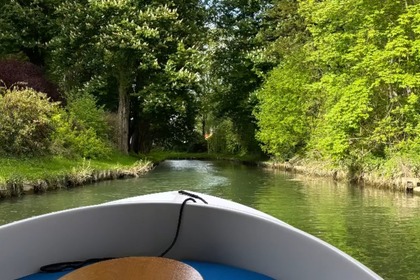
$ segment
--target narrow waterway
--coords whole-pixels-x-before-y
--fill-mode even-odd
[[[74,207],[95,204],[127,197],[155,192],[184,189],[219,196],[259,209],[320,238],[334,245],[362,262],[386,279],[405,280],[420,279],[420,197],[407,194],[367,188],[363,188],[303,177],[225,162],[216,162],[185,160],[186,161],[164,161],[156,169],[140,178],[116,181],[110,181],[73,189],[47,193],[42,195],[28,195],[24,197],[0,202],[0,225],[31,216]]]

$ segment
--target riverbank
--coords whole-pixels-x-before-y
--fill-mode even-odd
[[[106,159],[94,159],[90,160],[82,159],[70,159],[59,157],[50,157],[26,159],[14,158],[0,158],[0,198],[13,197],[20,196],[27,193],[40,193],[52,190],[69,188],[106,180],[132,177],[136,177],[147,172],[153,168],[153,163],[138,157],[114,154]]]
[[[230,155],[206,153],[186,153],[162,151],[162,152],[155,151],[143,157],[154,162],[160,162],[167,159],[187,159],[210,160],[227,160],[247,165],[253,165],[265,168],[276,169],[298,173],[307,176],[315,177],[330,178],[335,181],[348,182],[363,186],[369,186],[381,189],[386,189],[394,191],[411,192],[416,193],[420,195],[420,179],[413,171],[414,168],[409,166],[409,164],[401,164],[388,167],[382,166],[370,167],[366,167],[361,171],[350,170],[347,168],[338,168],[327,161],[316,161],[298,157],[291,159],[286,162],[281,162],[269,160],[269,158],[258,155]]]
[[[384,174],[384,171],[379,170],[360,172],[355,173],[348,169],[344,168],[335,168],[325,162],[320,162],[299,160],[295,161],[291,160],[291,161],[284,162],[268,161],[260,162],[259,165],[265,168],[284,170],[284,171],[293,172],[309,176],[317,177],[330,178],[336,181],[345,181],[354,183],[358,185],[364,185],[382,189],[386,189],[396,191],[411,192],[420,194],[420,178],[416,177],[411,174],[405,174],[401,172],[396,172],[390,176]]]
[[[0,158],[0,198],[15,197],[30,193],[41,193],[51,190],[71,188],[100,181],[118,179],[139,176],[151,170],[154,166],[167,159],[227,160],[243,164],[260,166],[264,168],[277,169],[302,174],[306,176],[329,178],[336,181],[351,181],[359,185],[368,185],[373,187],[398,191],[406,191],[420,194],[420,179],[413,176],[405,176],[401,173],[396,172],[394,176],[389,177],[378,171],[374,172],[362,172],[354,175],[348,170],[333,167],[326,162],[317,162],[300,159],[283,162],[270,161],[266,158],[254,155],[236,156],[219,154],[154,151],[146,155],[130,156],[115,154],[107,159],[98,160],[70,159],[59,157],[50,157],[31,159]]]

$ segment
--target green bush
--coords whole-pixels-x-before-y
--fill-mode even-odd
[[[57,120],[59,124],[55,135],[54,148],[54,153],[66,156],[79,156],[87,158],[104,158],[108,157],[111,151],[110,145],[104,140],[100,138],[92,128],[84,129],[79,129],[70,122],[68,115],[63,115]]]
[[[106,120],[106,114],[103,107],[98,107],[96,98],[92,95],[86,92],[77,92],[79,93],[74,93],[67,96],[67,101],[66,110],[67,110],[71,120],[76,123],[80,128],[85,129],[93,129],[99,137],[103,138],[107,138],[109,133],[109,129]]]
[[[68,99],[65,112],[63,109],[62,114],[55,117],[54,121],[57,123],[57,129],[54,138],[54,153],[69,156],[81,156],[87,158],[105,158],[109,156],[111,152],[111,146],[108,137],[108,126],[106,122],[106,117],[103,109],[96,106],[96,100],[87,93],[74,95]]]
[[[51,144],[53,132],[55,128],[52,119],[53,116],[58,114],[58,104],[50,102],[45,94],[37,92],[28,88],[20,90],[3,89],[3,95],[0,95],[0,150],[7,155],[22,156],[33,156],[48,153]]]

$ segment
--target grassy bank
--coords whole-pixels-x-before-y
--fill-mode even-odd
[[[287,162],[267,161],[261,163],[262,166],[269,168],[278,169],[310,176],[317,177],[330,178],[337,181],[350,182],[360,185],[364,185],[389,190],[414,192],[420,194],[420,179],[417,173],[406,171],[410,168],[404,168],[405,165],[393,165],[391,167],[384,164],[373,167],[368,165],[362,166],[356,171],[346,167],[338,167],[326,161],[317,161],[299,158],[300,159],[294,159]]]
[[[4,197],[19,196],[27,192],[33,192],[37,193],[60,188],[67,188],[94,182],[105,180],[137,176],[151,169],[153,164],[149,161],[143,160],[138,157],[128,156],[115,153],[107,159],[98,160],[98,159],[87,160],[83,159],[71,159],[59,157],[25,158],[0,158],[0,197]]]
[[[107,159],[71,159],[53,156],[37,158],[0,158],[0,198],[19,196],[26,193],[39,193],[62,188],[69,188],[99,181],[129,177],[134,177],[149,171],[155,164],[167,159],[188,159],[211,160],[229,160],[249,164],[254,164],[260,161],[260,157],[251,155],[239,156],[203,153],[190,153],[159,151],[155,151],[146,155],[134,156],[129,156],[115,153]]]
[[[415,192],[420,192],[420,188],[416,188],[420,183],[420,178],[415,174],[398,172],[394,170],[385,172],[383,168],[377,168],[353,174],[346,168],[338,168],[325,161],[317,162],[301,158],[293,159],[287,162],[270,161],[266,158],[256,155],[243,155],[245,156],[205,153],[191,153],[160,151],[154,151],[146,155],[130,156],[115,153],[107,159],[96,160],[74,159],[69,159],[61,157],[49,157],[28,159],[14,158],[0,158],[0,198],[15,196],[19,196],[25,193],[39,193],[60,188],[69,188],[104,180],[138,176],[150,170],[155,164],[168,159],[226,160],[251,165],[258,165],[268,168],[279,169],[311,176],[329,178],[339,181],[353,181],[359,184],[364,184],[386,189],[391,189],[401,191],[407,191],[407,186],[412,186]]]

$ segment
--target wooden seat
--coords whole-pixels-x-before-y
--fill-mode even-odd
[[[100,262],[80,268],[60,278],[60,280],[93,280],[97,279],[106,280],[116,279],[127,280],[133,279],[152,280],[203,280],[202,276],[193,268],[188,265],[178,261],[166,258],[156,257],[124,257]]]

